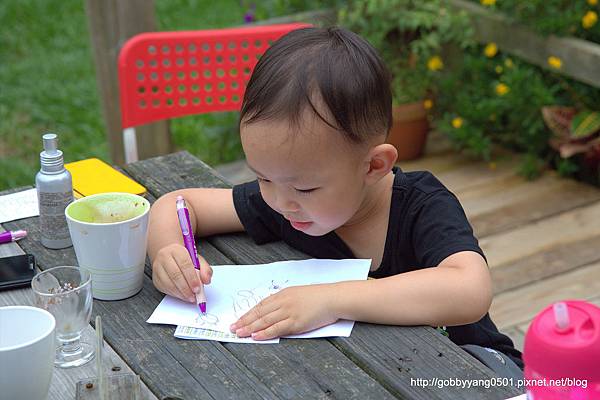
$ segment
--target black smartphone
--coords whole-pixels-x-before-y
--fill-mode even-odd
[[[36,272],[35,257],[30,254],[25,254],[23,255],[19,255],[0,258],[0,290],[29,286]]]

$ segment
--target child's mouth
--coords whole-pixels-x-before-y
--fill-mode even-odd
[[[290,223],[294,229],[295,228],[297,230],[305,230],[311,226],[312,224],[312,222],[303,222],[291,221],[290,219]]]

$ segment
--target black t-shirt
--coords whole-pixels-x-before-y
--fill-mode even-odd
[[[405,173],[395,166],[391,207],[385,246],[382,261],[378,269],[369,273],[372,278],[382,278],[417,269],[435,267],[448,256],[461,251],[474,251],[485,257],[457,198],[438,180],[431,173],[422,171]],[[281,240],[293,247],[315,258],[342,259],[355,258],[351,250],[334,231],[322,236],[311,236],[293,228],[288,221],[264,202],[257,181],[234,186],[233,198],[236,211],[246,231],[257,244]],[[466,325],[447,327],[449,338],[458,345],[473,344],[495,349],[509,356],[522,368],[521,354],[506,335],[500,333],[487,313],[480,321]]]

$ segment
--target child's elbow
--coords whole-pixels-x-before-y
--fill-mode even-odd
[[[473,323],[482,319],[488,312],[492,304],[493,294],[491,280],[487,280],[471,290],[466,300],[468,306],[464,308],[468,310],[465,316],[467,323]]]

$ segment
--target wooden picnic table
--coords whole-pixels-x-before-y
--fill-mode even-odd
[[[494,383],[495,374],[432,327],[403,327],[356,323],[350,337],[319,339],[282,339],[279,344],[267,345],[243,344],[178,339],[173,336],[174,326],[152,325],[145,322],[164,296],[152,286],[150,265],[147,261],[143,288],[138,294],[122,301],[94,301],[92,324],[97,314],[102,317],[105,342],[110,356],[105,362],[106,371],[110,373],[132,371],[139,375],[143,382],[142,397],[150,399],[321,399],[325,398],[362,399],[506,399],[522,393],[522,389]],[[124,167],[124,171],[148,189],[147,197],[151,202],[167,192],[187,187],[230,187],[229,183],[211,168],[187,152],[181,152],[132,163]],[[212,265],[264,263],[288,259],[300,259],[308,257],[280,242],[257,246],[246,234],[229,234],[198,240],[199,251]],[[41,246],[38,217],[3,223],[3,230],[27,229],[29,236],[19,242],[0,246],[0,256],[25,252],[34,254],[41,270],[60,265],[78,265],[72,246],[62,250],[51,250]],[[71,369],[55,369],[49,399],[75,399],[75,382],[85,377],[96,376],[92,362],[83,367]],[[31,288],[0,292],[0,306],[32,303]],[[451,387],[449,379],[471,380],[472,388]],[[416,379],[429,379],[429,387],[421,387]],[[84,334],[90,338],[94,333],[90,325]]]

